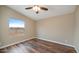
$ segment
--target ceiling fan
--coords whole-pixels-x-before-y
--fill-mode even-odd
[[[37,5],[33,5],[35,6],[24,8],[27,10],[31,9],[35,11],[36,13],[37,14],[38,14],[40,10],[48,11],[48,8]]]

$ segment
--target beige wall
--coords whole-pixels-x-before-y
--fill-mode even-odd
[[[0,19],[1,24],[0,22],[2,28],[0,28],[1,33],[2,32],[1,36],[2,35],[1,43],[2,45],[0,46],[5,46],[11,44],[21,41],[32,38],[36,37],[35,36],[35,21],[34,21],[27,17],[9,8],[2,6],[4,7],[0,7],[2,11],[2,15],[1,13],[2,17],[1,15],[2,19]],[[23,19],[21,20],[25,21],[25,35],[13,36],[9,35],[9,32],[8,21],[10,17],[18,18],[19,19]]]
[[[2,14],[2,11],[0,7],[0,47],[1,45],[1,36],[2,38],[1,29],[1,20],[2,16],[1,18]]]
[[[78,52],[79,52],[79,5],[75,13],[75,35],[74,33],[75,36],[74,41],[74,45]]]
[[[73,45],[73,38],[74,24],[74,15],[72,14],[66,14],[68,15],[63,15],[55,17],[51,17],[41,20],[37,21],[37,36],[38,38],[42,38],[47,40],[54,41],[59,43],[70,44],[68,45]]]

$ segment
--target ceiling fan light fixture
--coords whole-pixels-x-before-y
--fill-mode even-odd
[[[37,12],[38,11],[40,11],[40,7],[36,5],[32,8],[32,9]]]
[[[48,8],[39,6],[40,5],[35,5],[32,7],[30,7],[24,8],[28,10],[31,9],[36,12],[37,15],[41,10],[48,11]]]

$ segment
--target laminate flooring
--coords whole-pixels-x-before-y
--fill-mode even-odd
[[[35,39],[28,40],[24,42],[19,43],[11,46],[5,47],[7,48],[0,49],[0,53],[76,53],[76,50],[72,47],[64,45],[63,45],[56,43],[43,40],[35,38]]]

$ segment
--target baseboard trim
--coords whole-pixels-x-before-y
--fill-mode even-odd
[[[79,49],[75,47],[76,52],[79,53]]]
[[[0,49],[1,49],[14,45],[25,41],[30,40],[35,38],[36,37],[31,37],[33,38],[30,38],[20,41],[7,45],[0,47]]]
[[[44,39],[46,38],[40,38],[36,37],[36,38],[47,41],[52,42],[53,42],[64,45],[73,47],[76,51],[77,52],[79,52],[77,48],[73,45],[63,43],[55,41]]]
[[[53,42],[64,45],[74,47],[75,49],[75,46],[68,44],[63,43],[55,41],[44,39],[46,38],[40,38],[36,37],[36,38],[47,41],[52,42]]]

